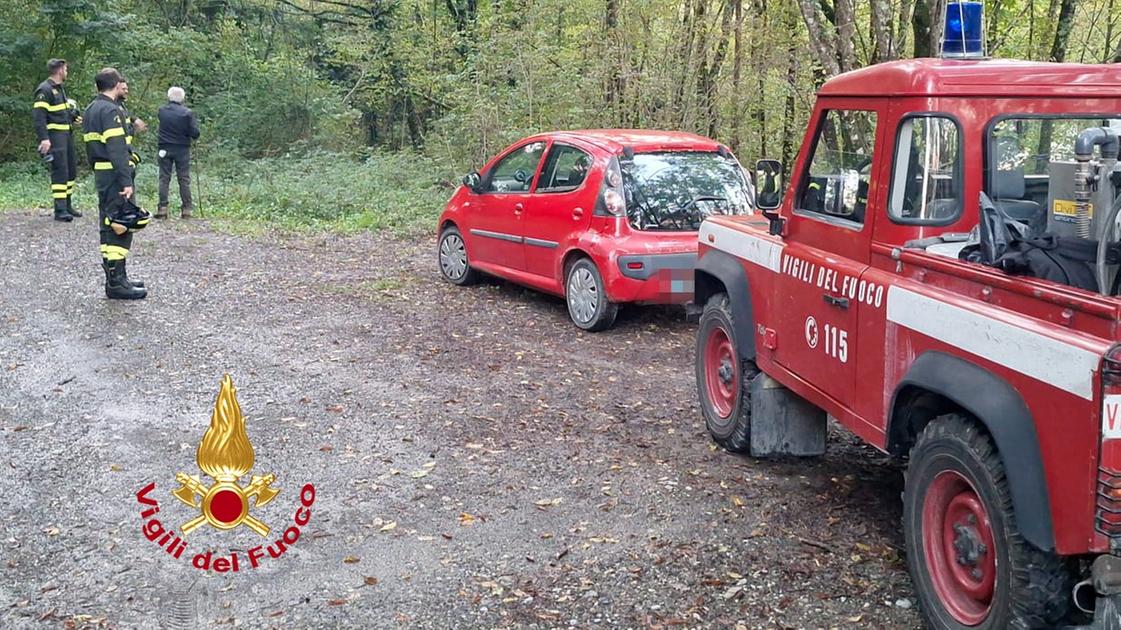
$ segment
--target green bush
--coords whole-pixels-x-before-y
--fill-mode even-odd
[[[274,227],[288,230],[387,231],[400,234],[433,231],[436,218],[453,191],[456,173],[433,159],[413,152],[374,154],[360,161],[343,154],[319,152],[305,155],[245,160],[229,150],[196,156],[194,167],[194,195],[200,216],[238,221],[227,225]],[[47,208],[51,205],[46,171],[36,163],[0,164],[0,210]],[[137,193],[140,205],[149,210],[156,209],[158,176],[156,165],[147,160],[138,168]],[[92,177],[80,178],[76,198],[79,208],[92,209],[95,205]],[[178,207],[177,186],[173,179],[171,190],[171,208]]]
[[[212,179],[213,185],[207,186],[204,175],[203,194],[214,200],[213,208],[216,215],[234,218],[247,218],[286,228],[326,228],[344,231],[388,229],[399,232],[430,228],[451,192],[448,172],[429,158],[413,153],[377,154],[362,162],[356,162],[338,154],[315,153],[299,158],[267,158],[245,163],[239,176]]]
[[[0,163],[0,208],[45,208],[51,205],[51,200],[48,175],[46,169],[41,164],[33,162]]]

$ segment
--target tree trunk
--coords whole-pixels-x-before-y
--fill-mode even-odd
[[[733,61],[732,94],[732,115],[730,137],[730,144],[733,151],[738,154],[741,146],[741,126],[742,104],[741,89],[742,67],[742,33],[743,29],[742,0],[733,0],[735,25],[734,38],[735,51]]]
[[[834,75],[841,73],[841,68],[838,58],[837,37],[830,24],[826,24],[826,19],[815,0],[797,0],[809,34],[810,46],[820,64],[827,74]]]
[[[705,50],[700,51],[702,63],[698,75],[702,78],[698,82],[699,91],[698,95],[701,100],[701,109],[706,117],[707,133],[708,137],[716,137],[718,128],[717,85],[716,81],[727,55],[727,48],[734,22],[734,0],[728,0],[722,9],[721,26],[719,39],[711,61],[706,62],[704,58]]]
[[[1108,17],[1104,45],[1104,51],[1102,59],[1102,63],[1109,63],[1111,59],[1111,49],[1114,31],[1114,22],[1113,18],[1114,12],[1114,0],[1109,0],[1106,12]]]
[[[681,76],[677,79],[672,102],[676,119],[680,123],[684,123],[686,116],[685,98],[687,79],[693,72],[692,54],[696,25],[693,17],[694,11],[692,0],[684,0],[682,16],[682,26],[684,33],[681,39],[679,57],[676,64],[681,70]],[[698,3],[706,0],[697,0]]]
[[[605,15],[605,41],[607,42],[608,62],[610,68],[605,93],[605,101],[611,120],[615,120],[623,93],[622,75],[619,56],[611,54],[616,46],[618,35],[617,29],[619,5],[619,0],[606,0]]]
[[[908,32],[910,31],[915,9],[914,0],[902,0],[899,4],[898,16],[893,27],[895,30],[893,48],[896,60],[906,54],[908,38]]]
[[[846,72],[857,68],[854,47],[856,28],[855,11],[851,0],[835,0],[835,26],[837,35],[834,40],[841,72]]]
[[[999,35],[999,26],[1003,5],[1002,0],[989,0],[986,7],[986,19],[988,23],[988,32],[986,36],[986,42],[993,47],[986,52],[991,55],[995,54],[996,50],[995,45],[1000,40]]]
[[[1066,56],[1070,33],[1073,22],[1075,0],[1061,0],[1058,19],[1056,26],[1049,57],[1051,62],[1063,62]],[[1053,129],[1051,120],[1042,120],[1039,142],[1036,154],[1042,156],[1050,153]]]
[[[781,159],[783,164],[790,168],[792,164],[794,148],[798,132],[795,125],[796,105],[797,53],[798,47],[793,43],[795,39],[791,38],[791,43],[788,49],[787,84],[782,131],[782,152]]]
[[[766,0],[760,0],[755,15],[752,42],[752,55],[754,74],[756,78],[756,98],[752,100],[753,118],[758,126],[757,158],[768,155],[767,114],[767,109],[763,100],[766,93],[766,88],[763,69],[766,65],[762,58],[763,53],[762,42],[762,34],[769,31],[769,13]]]
[[[912,22],[914,45],[914,57],[919,58],[936,56],[936,49],[933,45],[932,32],[933,12],[939,4],[938,0],[915,0]]]
[[[897,56],[893,48],[892,10],[889,0],[870,0],[871,20],[871,26],[874,46],[871,57],[872,63],[879,63],[893,59]]]
[[[1073,25],[1073,21],[1075,10],[1075,0],[1061,0],[1058,18],[1049,58],[1053,62],[1064,62],[1067,51],[1070,33]]]

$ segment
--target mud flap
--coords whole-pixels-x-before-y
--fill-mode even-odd
[[[691,301],[684,305],[686,321],[690,323],[695,323],[699,322],[700,317],[703,312],[703,306]]]
[[[803,456],[818,456],[825,452],[827,429],[827,414],[765,374],[760,374],[750,384],[751,408],[750,452],[753,457],[764,457],[780,455]]]
[[[1094,616],[1091,624],[1083,626],[1068,626],[1068,630],[1121,630],[1121,557],[1109,555],[1099,556],[1093,563],[1091,573],[1091,582],[1097,594],[1094,610]]]

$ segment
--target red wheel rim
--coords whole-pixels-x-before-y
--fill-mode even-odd
[[[927,490],[923,505],[922,518],[923,551],[934,590],[947,612],[958,622],[967,626],[976,626],[986,619],[991,609],[996,579],[996,557],[991,524],[986,508],[971,482],[958,472],[946,470],[939,473]]]
[[[708,398],[716,414],[721,418],[729,418],[732,414],[739,387],[739,373],[738,362],[735,358],[735,349],[726,331],[721,326],[714,326],[709,332],[705,347],[705,379]]]

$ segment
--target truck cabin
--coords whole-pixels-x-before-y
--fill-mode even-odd
[[[823,84],[793,173],[796,178],[781,204],[782,232],[865,264],[882,247],[920,249],[933,254],[1001,267],[993,258],[1011,239],[1026,240],[1048,235],[1084,241],[1089,247],[1092,273],[1104,270],[1104,286],[1079,288],[1116,296],[1116,266],[1111,262],[1099,270],[1092,255],[1099,240],[1112,262],[1119,237],[1115,204],[1121,197],[1121,169],[1117,165],[1118,137],[1121,132],[1121,66],[1041,63],[1005,60],[916,59],[882,64],[840,75]],[[774,184],[779,166],[765,159],[759,166],[760,208],[780,208]]]

